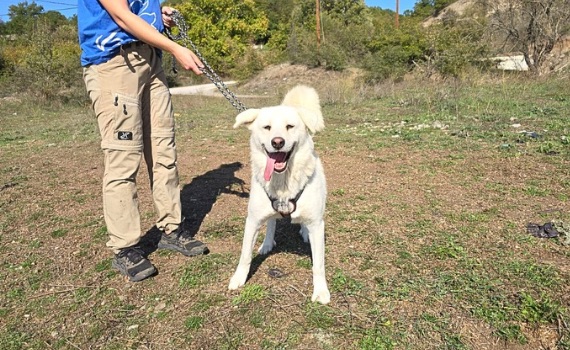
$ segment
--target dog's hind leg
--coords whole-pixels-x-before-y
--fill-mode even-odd
[[[267,221],[267,225],[266,234],[262,245],[259,249],[258,252],[263,255],[268,254],[273,248],[276,244],[274,239],[275,233],[276,223],[276,219],[272,218]]]
[[[303,224],[301,224],[301,227],[299,233],[301,236],[304,242],[307,243],[309,242],[309,236],[307,227]]]
[[[258,232],[261,225],[258,220],[251,219],[249,216],[246,220],[245,228],[240,259],[236,271],[231,279],[228,287],[230,290],[234,290],[245,284],[249,273],[252,259],[253,247],[257,238]]]
[[[330,293],[327,286],[325,271],[325,245],[324,222],[325,221],[321,220],[316,222],[310,223],[307,227],[311,247],[313,266],[313,279],[314,291],[311,300],[314,302],[318,302],[322,304],[328,304],[330,301]]]

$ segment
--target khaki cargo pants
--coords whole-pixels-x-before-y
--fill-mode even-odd
[[[84,81],[96,115],[101,136],[105,162],[103,182],[103,198],[104,216],[109,236],[107,246],[116,253],[122,248],[133,246],[138,243],[142,235],[137,193],[136,178],[143,156],[147,166],[155,208],[158,214],[157,227],[169,233],[177,228],[182,221],[181,212],[180,189],[177,167],[174,128],[174,118],[170,95],[160,58],[155,49],[146,44],[137,42],[122,47],[121,52],[109,61],[102,64],[85,67],[83,73]]]

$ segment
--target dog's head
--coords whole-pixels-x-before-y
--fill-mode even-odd
[[[249,109],[237,115],[234,128],[245,125],[250,129],[252,146],[266,155],[265,180],[269,181],[273,172],[281,173],[287,169],[288,162],[298,147],[304,147],[308,143],[312,144],[310,134],[324,129],[324,123],[321,111],[319,98],[317,92],[312,88],[305,86],[297,86],[287,93],[281,105],[257,109]]]

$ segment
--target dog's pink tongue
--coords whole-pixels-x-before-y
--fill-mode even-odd
[[[278,172],[283,171],[286,166],[287,153],[283,152],[276,152],[272,153],[269,153],[267,159],[266,166],[264,174],[265,181],[270,181],[273,172],[277,169]]]
[[[266,181],[270,181],[273,171],[274,171],[274,167],[276,160],[271,157],[267,157],[266,167],[265,170],[264,174],[264,178]]]

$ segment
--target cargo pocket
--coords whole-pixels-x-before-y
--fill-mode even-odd
[[[109,103],[111,104],[113,120],[111,125],[107,126],[107,136],[102,142],[102,149],[126,150],[135,151],[142,151],[143,147],[143,132],[141,108],[137,98],[118,93],[112,93]]]

